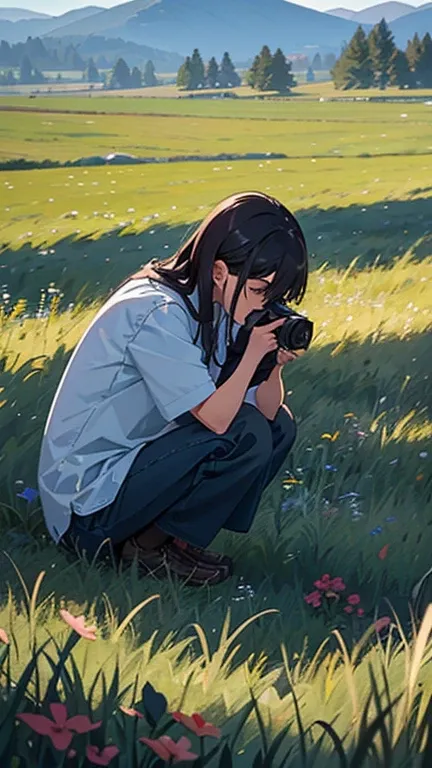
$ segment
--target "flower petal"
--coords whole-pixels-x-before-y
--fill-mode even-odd
[[[163,760],[167,761],[171,758],[173,753],[169,751],[165,743],[161,741],[163,737],[159,737],[161,738],[156,740],[144,737],[140,737],[138,740],[145,744],[149,747]]]
[[[9,638],[5,630],[1,628],[0,629],[0,642],[9,645],[10,641],[9,642]]]
[[[102,720],[96,723],[92,723],[89,718],[85,715],[77,715],[70,718],[67,722],[67,727],[77,733],[82,734],[92,731],[100,727],[102,723]]]
[[[88,761],[96,765],[106,766],[118,755],[120,751],[118,747],[114,745],[109,745],[105,747],[101,750],[96,746],[92,745],[88,745],[86,749],[86,754]]]
[[[55,748],[60,751],[63,751],[69,748],[73,738],[73,733],[65,728],[58,730],[56,726],[52,726],[49,735]]]
[[[57,726],[61,727],[65,727],[67,720],[68,715],[66,706],[60,702],[54,702],[49,705],[52,716],[54,721]]]
[[[60,609],[60,614],[61,618],[75,631],[81,636],[86,639],[92,640],[96,640],[95,632],[97,628],[95,626],[85,627],[84,620],[84,615],[79,616],[75,617],[68,611],[64,609]]]
[[[41,735],[48,735],[51,733],[51,729],[54,723],[48,718],[46,716],[28,713],[17,714],[17,719],[25,723],[35,732]]]

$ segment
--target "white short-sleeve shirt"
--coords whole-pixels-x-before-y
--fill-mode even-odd
[[[215,391],[220,368],[212,360],[207,368],[203,361],[204,353],[200,338],[193,344],[198,327],[181,296],[172,289],[148,278],[129,281],[111,296],[97,314],[76,347],[59,384],[48,417],[43,436],[38,471],[38,484],[46,525],[56,544],[69,528],[72,511],[81,516],[89,515],[113,502],[136,456],[146,443],[178,427],[176,418],[200,404]],[[214,304],[215,323],[219,319],[217,359],[222,366],[226,356],[228,315],[220,304]],[[256,405],[256,386],[247,391],[245,401]],[[198,309],[198,288],[188,297]],[[241,326],[233,323],[233,339]]]

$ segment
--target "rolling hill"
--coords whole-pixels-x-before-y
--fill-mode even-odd
[[[401,48],[405,49],[408,39],[412,39],[415,33],[418,32],[419,36],[423,37],[426,32],[432,33],[432,4],[428,4],[428,7],[419,9],[394,21],[389,25],[394,35],[396,45]]]
[[[7,21],[14,22],[22,20],[39,19],[48,19],[52,17],[49,14],[41,13],[25,9],[13,8],[7,8],[0,7],[0,21]]]
[[[31,15],[28,17],[21,16],[21,20],[11,20],[1,14],[8,12],[15,11],[18,9],[4,9],[0,8],[0,39],[4,39],[11,43],[20,42],[24,42],[29,36],[36,37],[49,34],[66,25],[73,23],[83,23],[85,19],[103,12],[105,9],[99,6],[89,6],[67,12],[57,17],[51,17],[47,15],[37,14],[30,11],[19,11],[17,12]]]
[[[359,24],[377,24],[383,17],[389,23],[403,16],[411,13],[416,10],[416,7],[406,3],[400,2],[394,2],[390,1],[371,6],[358,11],[351,10],[343,8],[337,8],[327,11],[327,13],[346,19],[354,21]]]

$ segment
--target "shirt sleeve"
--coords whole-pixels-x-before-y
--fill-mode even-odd
[[[167,421],[171,421],[200,404],[216,391],[216,387],[205,364],[202,360],[202,349],[193,343],[192,332],[186,310],[174,302],[168,302],[151,310],[143,322],[138,332],[127,345],[127,350],[145,382],[161,414]]]
[[[254,405],[257,409],[258,407],[256,399],[256,392],[258,388],[259,384],[249,388],[246,393],[244,400],[245,403],[248,403]]]

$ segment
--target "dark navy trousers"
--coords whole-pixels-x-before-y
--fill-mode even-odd
[[[124,541],[152,523],[166,533],[203,548],[209,545],[221,529],[244,533],[249,531],[257,510],[263,491],[275,477],[283,465],[296,437],[296,424],[285,407],[280,407],[274,420],[270,421],[253,405],[244,402],[226,433],[219,435],[212,432],[188,412],[177,419],[178,428],[145,445],[136,458],[113,503],[105,508],[85,517],[73,515],[71,525],[61,542],[68,546],[73,545],[77,551],[86,550],[88,557],[92,558],[104,540],[110,538],[114,554]]]

